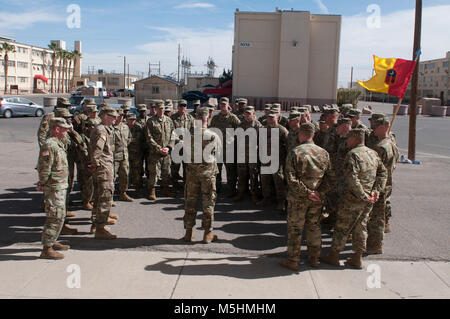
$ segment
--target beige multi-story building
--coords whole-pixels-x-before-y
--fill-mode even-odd
[[[443,105],[450,105],[450,70],[449,66],[450,60],[450,51],[447,51],[445,58],[423,61],[421,61],[419,65],[418,90],[418,94],[419,98],[424,97],[436,98],[440,99]]]
[[[104,88],[109,90],[113,90],[124,89],[124,88],[133,90],[135,88],[134,83],[139,80],[139,77],[135,75],[127,75],[129,74],[124,75],[119,73],[104,73],[100,70],[98,73],[92,74],[84,74],[81,76],[89,81],[101,81]],[[125,87],[124,85],[125,82]]]
[[[0,45],[5,42],[13,46],[15,52],[8,52],[8,94],[10,85],[17,85],[20,93],[31,93],[37,90],[50,91],[51,84],[52,57],[53,51],[47,48],[43,48],[27,44],[17,42],[11,38],[0,37]],[[69,79],[64,78],[65,83],[67,80],[68,87],[73,87],[70,79],[79,77],[81,73],[81,59],[77,58],[72,64],[70,70],[68,70],[69,75]],[[3,92],[5,83],[4,66],[4,52],[0,56],[0,92]],[[63,75],[59,76],[59,59],[57,59],[55,67],[54,84],[57,88],[58,83],[62,86]],[[51,40],[61,49],[66,51],[66,46],[65,41],[57,40]],[[81,53],[81,41],[74,41],[74,49]],[[40,75],[49,79],[47,84],[40,80],[36,80],[35,77]],[[70,69],[68,64],[65,69]]]
[[[150,99],[168,99],[177,100],[181,98],[182,91],[183,87],[183,84],[169,78],[154,75],[135,82],[135,103],[137,104],[148,103]]]
[[[281,11],[277,9],[273,13],[261,12],[235,12],[235,31],[233,51],[233,97],[247,97],[250,103],[260,109],[264,103],[281,102],[284,108],[297,104],[306,104],[319,105],[327,103],[336,103],[341,19],[341,15],[330,15],[314,14],[304,11]]]

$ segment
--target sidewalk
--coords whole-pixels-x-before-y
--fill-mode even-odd
[[[185,299],[241,299],[267,299],[374,298],[450,298],[450,263],[440,262],[369,261],[364,260],[364,270],[338,269],[321,265],[319,269],[312,269],[303,265],[298,273],[294,273],[279,266],[279,258],[267,257],[210,254],[194,252],[171,252],[155,251],[149,252],[120,250],[98,251],[85,251],[71,250],[65,252],[66,258],[60,261],[39,260],[40,246],[32,245],[13,245],[0,248],[0,298],[136,298]],[[377,284],[375,271],[379,269],[380,288],[371,288]],[[68,288],[68,284],[75,287],[79,281],[80,288]]]

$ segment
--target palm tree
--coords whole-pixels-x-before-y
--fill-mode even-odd
[[[0,48],[0,53],[4,52],[4,69],[5,83],[5,87],[4,92],[6,95],[8,84],[7,86],[8,80],[8,62],[9,60],[8,53],[12,53],[16,52],[15,50],[15,46],[11,45],[6,42],[4,42]]]
[[[52,61],[51,80],[51,93],[54,93],[54,81],[55,81],[54,77],[56,70],[55,71],[56,65],[57,56],[58,46],[55,44],[57,43],[52,43],[48,45],[48,48],[53,51],[52,54]]]

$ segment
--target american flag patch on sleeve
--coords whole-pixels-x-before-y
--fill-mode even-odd
[[[49,156],[49,152],[47,151],[45,151],[40,154],[43,156]]]

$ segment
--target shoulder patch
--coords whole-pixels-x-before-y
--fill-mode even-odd
[[[47,151],[44,151],[40,154],[43,156],[49,156],[49,151],[45,150]]]
[[[105,141],[105,143],[107,139],[106,134],[100,134],[99,138]]]

